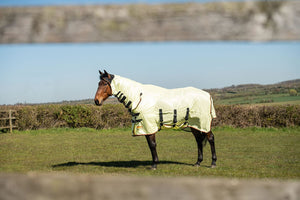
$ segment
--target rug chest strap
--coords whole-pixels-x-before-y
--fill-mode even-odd
[[[142,121],[142,119],[132,119],[131,122],[133,123],[137,123]]]
[[[131,111],[132,118],[131,122],[134,123],[134,124],[142,121],[142,119],[135,119],[141,114],[139,113],[132,113]]]
[[[120,96],[116,97],[118,98],[118,101],[120,101],[123,95],[123,93],[121,93]]]
[[[121,100],[120,99],[120,103],[124,103],[126,98],[126,96],[123,96]]]
[[[118,98],[118,94],[119,95],[121,91],[118,91],[118,93],[114,95],[114,96]]]
[[[128,107],[130,106],[132,102],[130,101],[125,105],[126,108],[130,108]]]
[[[140,113],[131,113],[132,117],[135,117],[139,116]]]

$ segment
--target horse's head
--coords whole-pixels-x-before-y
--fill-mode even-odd
[[[100,77],[100,81],[98,85],[98,88],[95,97],[94,101],[97,106],[101,106],[104,101],[110,96],[112,95],[111,82],[114,77],[114,75],[107,73],[104,69],[104,73],[102,73],[99,69]]]

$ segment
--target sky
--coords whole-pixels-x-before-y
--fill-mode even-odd
[[[100,43],[66,44],[10,44],[0,45],[0,104],[31,103],[38,103],[55,102],[65,100],[76,100],[94,98],[99,78],[98,70],[106,70],[110,73],[119,75],[146,84],[152,84],[168,88],[174,88],[190,86],[196,87],[201,89],[220,88],[227,86],[252,83],[265,84],[270,84],[288,80],[300,78],[300,61],[299,57],[300,47],[300,42],[280,42],[262,43],[240,42],[138,42],[134,43]]]

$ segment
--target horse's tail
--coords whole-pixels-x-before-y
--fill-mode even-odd
[[[210,110],[212,118],[216,118],[216,114],[215,109],[213,104],[213,100],[211,96],[210,99]]]

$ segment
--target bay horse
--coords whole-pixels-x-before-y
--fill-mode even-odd
[[[118,98],[119,102],[123,104],[128,110],[132,117],[132,132],[133,136],[145,135],[146,139],[152,155],[152,169],[156,169],[159,161],[156,149],[156,144],[155,133],[165,128],[182,129],[192,132],[196,140],[198,149],[198,157],[195,166],[199,166],[203,159],[203,147],[207,140],[211,146],[212,159],[211,166],[212,168],[216,167],[217,158],[215,148],[214,135],[211,130],[211,125],[212,119],[216,117],[212,99],[209,93],[202,90],[191,87],[175,89],[167,89],[152,85],[145,85],[117,75],[109,74],[104,69],[104,73],[99,70],[100,76],[100,80],[94,101],[97,106],[101,106],[106,99],[113,95]]]

